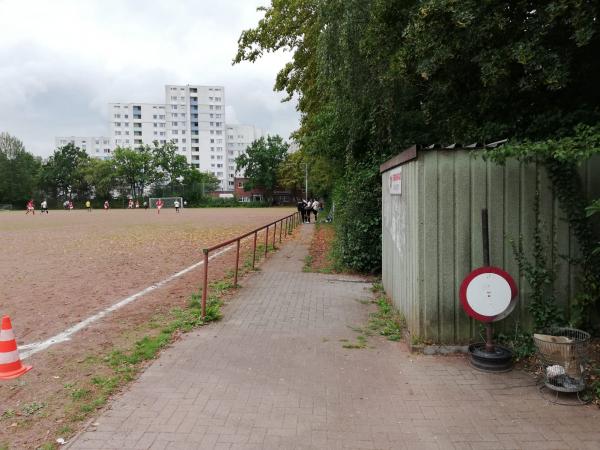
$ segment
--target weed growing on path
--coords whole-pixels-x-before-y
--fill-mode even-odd
[[[368,324],[362,327],[356,327],[350,326],[351,329],[358,334],[356,343],[345,343],[342,348],[347,348],[358,349],[367,347],[367,337],[376,334],[383,336],[392,341],[397,341],[401,340],[403,336],[403,332],[406,327],[406,322],[404,316],[396,308],[391,305],[386,297],[382,294],[376,301],[368,302],[377,304],[377,312],[370,314]],[[362,300],[360,303],[365,304]]]

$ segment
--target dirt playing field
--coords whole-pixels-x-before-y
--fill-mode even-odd
[[[24,212],[0,213],[0,315],[9,314],[20,347],[48,339],[125,298],[161,281],[203,259],[202,248],[219,243],[290,214],[292,209],[217,208],[213,209],[187,209],[178,214],[172,209],[163,210],[159,216],[155,210],[68,211],[52,211],[47,215],[26,216]],[[201,266],[138,298],[133,302],[93,323],[71,336],[69,341],[54,345],[24,360],[35,368],[17,380],[0,381],[0,448],[35,448],[60,436],[70,436],[84,424],[73,419],[73,386],[83,386],[103,368],[97,360],[116,348],[127,347],[148,332],[148,323],[168,314],[172,308],[185,306],[191,296],[201,285],[203,270]],[[209,279],[219,279],[235,265],[235,248],[210,261]],[[242,244],[242,262],[252,243],[251,237]],[[264,233],[260,233],[258,243],[264,243]]]
[[[0,215],[0,232],[2,236],[0,258],[0,314],[10,314],[20,345],[50,337],[88,316],[181,270],[202,259],[202,248],[221,242],[288,214],[288,210],[272,209],[237,208],[233,209],[216,208],[212,209],[188,209],[177,214],[172,210],[163,210],[159,216],[154,210],[73,211],[52,211],[47,215],[27,216],[23,213],[4,213]],[[196,272],[196,281],[189,291],[199,286],[202,274],[200,267]],[[224,254],[221,260],[228,260]]]

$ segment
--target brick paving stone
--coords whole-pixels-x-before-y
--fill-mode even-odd
[[[450,449],[600,449],[600,411],[592,407],[553,406],[540,397],[532,377],[518,370],[505,374],[488,374],[474,371],[461,356],[439,357],[407,354],[399,344],[374,336],[366,349],[343,349],[341,339],[354,340],[357,334],[349,328],[364,325],[374,307],[358,301],[370,298],[370,285],[357,276],[301,272],[314,226],[305,226],[300,229],[299,237],[286,243],[262,265],[262,270],[241,281],[243,286],[224,309],[223,321],[189,333],[162,354],[96,421],[98,426],[81,434],[70,443],[68,448],[209,449]]]

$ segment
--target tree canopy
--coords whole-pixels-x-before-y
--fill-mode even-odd
[[[279,70],[275,80],[275,90],[286,92],[288,99],[297,99],[302,122],[294,136],[307,156],[325,158],[336,177],[337,204],[353,208],[361,204],[369,214],[337,214],[338,239],[354,249],[339,254],[348,255],[347,264],[362,270],[377,270],[380,247],[371,237],[380,235],[379,203],[380,195],[379,164],[412,144],[489,142],[503,138],[540,139],[569,135],[577,124],[596,124],[600,117],[600,86],[597,82],[600,72],[600,25],[597,2],[574,0],[496,2],[471,0],[274,0],[262,9],[264,16],[255,27],[241,33],[234,62],[255,61],[265,53],[286,50],[292,53],[291,61]],[[351,257],[358,253],[372,256],[366,264]],[[344,204],[348,191],[357,196]]]
[[[236,159],[236,170],[239,171],[243,170],[248,180],[245,187],[246,190],[250,190],[256,187],[264,188],[266,197],[270,199],[274,190],[277,185],[277,169],[284,159],[289,147],[280,136],[267,136],[267,138],[262,137],[254,142],[247,148],[245,153],[240,154]]]

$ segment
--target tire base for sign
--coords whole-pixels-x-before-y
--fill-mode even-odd
[[[470,357],[470,362],[472,366],[478,370],[485,372],[490,372],[499,373],[511,371],[513,366],[513,352],[507,348],[497,345],[494,346],[494,352],[487,352],[485,349],[485,343],[476,343],[470,345],[468,349]]]

